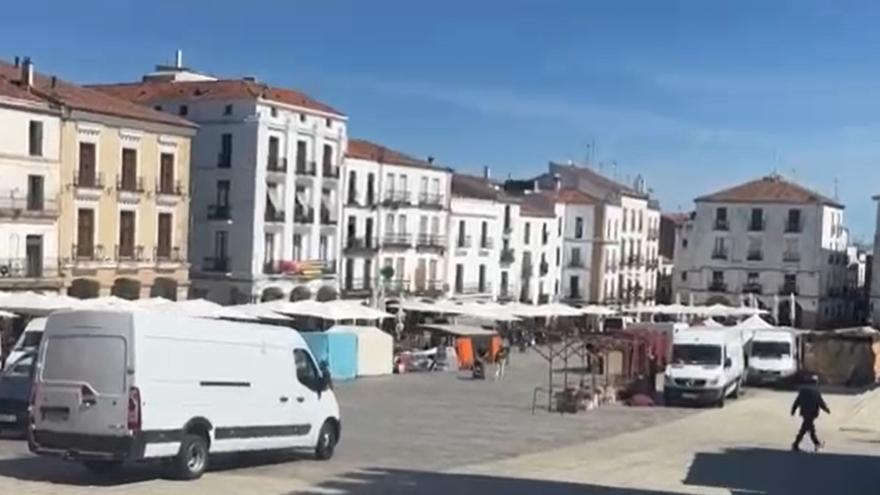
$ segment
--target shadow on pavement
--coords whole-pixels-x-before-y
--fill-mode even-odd
[[[774,494],[867,494],[880,492],[880,486],[875,475],[880,465],[880,457],[844,454],[798,452],[758,448],[728,449],[722,453],[697,453],[684,482],[688,485],[728,489],[735,493]]]
[[[33,481],[76,486],[100,486],[109,487],[167,478],[170,473],[165,465],[159,462],[127,464],[117,471],[105,474],[97,474],[89,472],[80,463],[45,457],[24,457],[0,460],[0,477],[7,477],[24,481]],[[295,462],[311,458],[304,454],[294,452],[273,451],[247,453],[211,455],[209,472],[227,471]]]
[[[609,487],[587,484],[474,475],[403,470],[370,469],[350,473],[320,484],[311,492],[293,492],[289,495],[301,494],[312,495],[331,493],[342,495],[386,495],[391,494],[448,495],[491,494],[520,495],[674,495],[673,492],[666,492]]]

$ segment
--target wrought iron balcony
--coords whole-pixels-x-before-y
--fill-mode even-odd
[[[500,262],[503,264],[509,264],[515,262],[515,252],[512,248],[501,249],[500,258]]]
[[[388,233],[383,236],[382,244],[383,248],[400,248],[405,249],[412,248],[413,244],[413,238],[411,234],[403,233]]]
[[[316,164],[314,161],[310,161],[298,160],[297,162],[295,171],[297,175],[304,176],[317,176]]]
[[[417,247],[421,249],[446,249],[446,244],[445,237],[437,234],[427,234],[423,233],[418,235],[417,240]]]
[[[444,206],[444,196],[441,194],[422,192],[419,196],[419,207],[431,209],[442,209]]]
[[[287,171],[288,166],[288,162],[287,158],[283,157],[273,156],[269,155],[267,159],[267,171],[272,172],[283,173]]]
[[[756,294],[763,294],[763,284],[756,282],[748,282],[743,285],[742,290],[743,293]]]
[[[323,178],[328,179],[338,179],[340,176],[340,167],[327,164],[324,164],[322,168],[322,174]]]
[[[727,292],[727,285],[725,282],[715,281],[711,281],[707,289],[711,292]]]
[[[392,207],[407,206],[411,204],[410,196],[410,192],[405,190],[391,190],[385,192],[382,204],[387,207]]]
[[[294,214],[294,223],[303,224],[310,224],[314,223],[314,209],[310,207],[295,207]]]
[[[207,218],[210,220],[231,220],[231,209],[229,205],[209,205],[208,207]]]

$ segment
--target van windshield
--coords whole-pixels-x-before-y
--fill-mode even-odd
[[[752,356],[764,358],[777,358],[791,355],[790,343],[784,342],[766,342],[758,341],[752,343]]]
[[[24,334],[19,347],[22,348],[34,348],[39,347],[43,336],[43,331],[28,331],[24,333]]]
[[[674,344],[673,349],[672,362],[676,364],[718,365],[721,365],[721,348],[715,345],[697,344]]]
[[[126,370],[126,341],[120,337],[102,336],[67,335],[49,337],[43,362],[41,377],[45,381],[86,383],[99,394],[118,395],[123,394]]]

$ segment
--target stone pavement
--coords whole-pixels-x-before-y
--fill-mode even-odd
[[[870,416],[874,401],[867,396],[828,396],[834,414],[819,420],[819,432],[829,445],[822,454],[792,453],[787,450],[799,422],[787,415],[793,392],[750,391],[746,398],[729,402],[724,409],[694,410],[670,409],[636,409],[614,406],[575,416],[530,412],[531,388],[542,381],[535,364],[523,356],[503,383],[474,382],[452,374],[413,375],[361,381],[339,387],[344,417],[344,439],[337,458],[328,463],[288,457],[267,456],[225,460],[198,482],[181,483],[164,480],[155,468],[139,467],[109,481],[90,478],[78,465],[29,457],[18,443],[0,442],[0,493],[34,494],[121,493],[136,495],[168,493],[217,494],[374,494],[415,493],[433,495],[456,493],[629,495],[639,493],[809,493],[848,494],[880,493],[875,480],[880,458],[873,457],[880,435],[839,429],[857,415]],[[880,417],[879,404],[873,417]]]

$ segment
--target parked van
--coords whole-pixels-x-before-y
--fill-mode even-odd
[[[339,408],[327,373],[322,373],[301,336],[291,329],[264,325],[162,315],[151,312],[104,311],[57,312],[49,317],[36,368],[31,402],[29,444],[32,452],[84,462],[87,468],[101,472],[129,461],[167,459],[180,479],[198,479],[208,466],[208,454],[277,449],[310,449],[320,459],[330,459],[340,436]]]
[[[758,384],[785,384],[793,382],[797,377],[801,355],[801,340],[797,331],[792,329],[778,328],[779,329],[756,330],[750,346],[748,366],[749,370],[748,377],[750,382]]]
[[[16,342],[5,361],[7,363],[15,363],[24,356],[35,351],[39,348],[42,338],[47,319],[46,317],[38,317],[30,320]]]
[[[677,331],[673,336],[672,355],[665,376],[664,394],[667,404],[686,402],[723,406],[726,397],[738,397],[744,380],[745,366],[744,344],[741,331],[733,329],[694,327]]]

